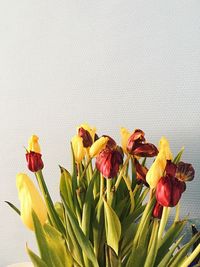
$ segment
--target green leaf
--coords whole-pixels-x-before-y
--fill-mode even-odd
[[[15,205],[8,201],[5,201],[5,203],[6,203],[19,215],[21,215],[21,212],[20,211]]]
[[[72,267],[73,265],[73,259],[69,250],[68,249],[67,244],[66,246],[65,241],[62,236],[61,233],[51,226],[47,224],[45,224],[44,227],[45,233],[46,233],[49,245],[49,247],[51,250],[51,257],[53,257],[55,263],[56,262],[57,262],[56,267],[59,266]]]
[[[93,193],[94,183],[97,176],[97,171],[95,171],[92,178],[90,182],[86,193],[85,200],[83,207],[82,222],[82,229],[85,235],[89,238],[90,228],[91,219],[90,221],[91,214],[91,208],[93,201],[94,203]]]
[[[95,209],[94,216],[92,219],[93,221],[92,225],[93,229],[93,238],[95,255],[96,255],[99,261],[100,264],[101,262],[100,266],[103,266],[104,262],[104,255],[105,251],[104,247],[105,239],[104,217],[103,200],[104,199],[100,198],[97,204]]]
[[[174,159],[173,162],[174,163],[176,164],[180,162],[182,155],[184,151],[184,147],[181,148],[181,149]]]
[[[119,241],[121,236],[121,224],[118,217],[114,211],[108,204],[104,198],[105,221],[107,231],[106,232],[107,245],[108,244],[115,252],[118,256]]]
[[[154,220],[153,227],[151,235],[151,239],[149,243],[150,244],[152,245],[150,247],[146,258],[144,267],[150,267],[154,266],[155,259],[156,259],[158,244],[158,236],[159,224],[158,220]]]
[[[164,257],[168,251],[171,246],[180,235],[183,230],[183,229],[187,222],[188,221],[184,220],[182,221],[178,221],[173,223],[169,229],[167,231],[161,241],[156,260],[156,264],[158,264]]]
[[[26,244],[26,249],[29,256],[31,260],[34,265],[34,267],[48,267],[44,261],[32,251],[29,249],[27,245]]]
[[[160,267],[167,266],[167,265],[169,262],[174,252],[177,248],[181,242],[184,236],[184,235],[180,237],[176,242],[176,243],[173,244],[171,248],[165,255],[162,260],[161,260],[157,266],[158,267]]]
[[[32,214],[32,215],[35,231],[35,233],[41,258],[48,266],[49,267],[54,267],[52,262],[51,260],[49,248],[48,243],[46,239],[45,233],[41,224],[36,214],[33,209]]]
[[[72,178],[69,172],[64,168],[60,166],[61,173],[60,184],[60,191],[63,196],[70,207],[72,209],[74,208],[73,201],[72,184]]]
[[[68,217],[71,224],[73,230],[76,235],[76,237],[83,251],[88,258],[92,263],[94,267],[98,267],[99,266],[92,246],[89,240],[84,234],[81,228],[80,227],[78,222],[74,214],[71,210],[63,197],[61,196],[62,197],[65,208],[65,211]]]
[[[171,260],[169,263],[169,266],[171,267],[175,267],[179,266],[181,267],[182,262],[187,254],[189,250],[199,237],[200,235],[200,233],[199,233],[194,236],[193,237],[190,241],[183,246]]]

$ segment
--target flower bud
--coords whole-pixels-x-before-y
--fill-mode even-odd
[[[154,218],[156,218],[161,219],[163,210],[163,206],[161,205],[157,202],[156,202],[153,209],[153,213],[152,214]]]
[[[102,173],[104,177],[109,178],[114,178],[117,174],[119,170],[119,166],[123,163],[123,157],[119,150],[115,149],[113,149],[106,147],[108,148],[103,149],[98,155],[96,161],[96,166],[98,170]]]
[[[108,141],[108,137],[100,137],[97,141],[96,140],[90,148],[89,153],[91,158],[96,157],[100,152],[102,150],[105,148]]]
[[[28,164],[26,165],[28,165],[28,169],[33,172],[36,172],[42,169],[43,169],[44,165],[41,157],[43,156],[39,153],[34,152],[30,151],[31,152],[26,153],[26,159]]]
[[[180,199],[183,192],[185,191],[186,187],[185,183],[180,181],[174,177],[171,177],[167,175],[163,177],[159,180],[159,181],[156,188],[156,198],[159,204],[166,207],[172,207],[176,206]]]
[[[44,165],[41,157],[42,157],[41,153],[40,152],[40,146],[38,142],[39,138],[35,135],[32,135],[29,140],[28,145],[28,150],[26,154],[26,158],[29,171],[36,172],[42,169],[43,169]]]
[[[77,135],[75,135],[72,139],[71,141],[74,155],[75,159],[75,161],[80,164],[83,159],[85,155],[85,150],[83,145],[83,141],[81,137]]]
[[[21,173],[17,175],[16,181],[16,185],[18,190],[18,194],[20,202],[21,210],[21,218],[23,222],[29,229],[34,230],[34,226],[32,218],[32,211],[33,209],[42,225],[44,224],[47,219],[47,209],[43,200],[35,186],[31,180],[26,174],[22,173]]]

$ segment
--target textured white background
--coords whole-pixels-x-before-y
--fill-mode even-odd
[[[19,205],[15,185],[15,176],[18,171],[26,171],[23,145],[27,145],[27,138],[33,133],[37,133],[40,137],[45,165],[44,173],[51,192],[56,200],[58,196],[59,173],[58,164],[69,166],[69,141],[79,123],[86,121],[97,126],[100,134],[109,134],[119,140],[118,128],[123,125],[131,129],[139,127],[144,130],[149,141],[157,143],[160,137],[164,134],[169,138],[175,154],[183,144],[186,148],[184,159],[193,163],[196,169],[196,177],[193,183],[188,184],[188,191],[183,195],[182,216],[190,212],[190,217],[200,217],[200,201],[199,186],[200,164],[199,160],[200,146],[200,1],[160,0],[156,1],[130,0],[56,0],[0,0],[0,170],[0,266],[4,267],[9,263],[28,259],[24,250],[26,240],[34,249],[33,234],[26,230],[17,216],[4,204],[3,200],[9,200]]]

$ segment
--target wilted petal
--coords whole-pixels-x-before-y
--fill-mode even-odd
[[[86,147],[86,148],[91,146],[93,142],[93,140],[90,133],[82,127],[78,129],[78,136],[80,136],[82,138],[83,142],[83,146]]]
[[[114,139],[107,135],[103,135],[103,137],[109,138],[108,139],[106,146],[107,147],[112,149],[116,148],[116,144],[117,145]]]
[[[128,153],[133,154],[134,149],[144,142],[145,140],[144,135],[145,135],[143,131],[139,129],[136,129],[133,134],[132,133],[128,139],[127,144],[127,149]]]
[[[165,168],[166,174],[167,175],[174,177],[175,177],[175,174],[177,169],[177,165],[172,162],[170,161],[172,160],[167,160],[166,169]]]
[[[182,181],[192,181],[194,179],[195,171],[192,165],[192,164],[181,162],[179,162],[177,166],[177,168],[175,176],[176,178]]]
[[[144,143],[146,144],[141,144],[136,148],[134,149],[132,153],[136,156],[143,157],[153,157],[157,155],[158,154],[158,150],[157,150],[156,146],[150,143]]]
[[[106,148],[102,150],[97,157],[96,162],[96,166],[98,170],[102,173],[104,177],[108,178],[112,178],[116,176],[119,170],[119,166],[123,163],[123,158],[121,153],[116,149],[113,150],[109,148]]]
[[[146,181],[146,175],[148,171],[148,169],[144,166],[141,165],[137,159],[134,160],[136,171],[136,177],[137,181],[146,185],[147,186],[149,186],[147,182]]]

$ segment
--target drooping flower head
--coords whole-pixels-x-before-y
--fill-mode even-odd
[[[114,178],[117,174],[119,170],[120,165],[123,163],[123,152],[122,150],[110,136],[106,135],[102,136],[105,138],[107,138],[107,142],[105,147],[101,150],[96,159],[96,166],[98,170],[102,173],[105,178]]]

